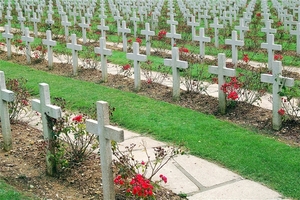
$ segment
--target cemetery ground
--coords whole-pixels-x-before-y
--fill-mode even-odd
[[[111,119],[119,125],[144,133],[148,133],[164,141],[179,143],[183,142],[190,150],[194,154],[217,162],[239,172],[243,176],[262,182],[279,191],[288,197],[299,197],[296,180],[292,180],[297,176],[288,164],[289,159],[293,160],[298,157],[297,148],[299,148],[299,122],[295,121],[283,124],[283,128],[279,131],[272,131],[271,118],[271,111],[244,103],[238,103],[236,107],[231,109],[224,115],[220,115],[217,110],[218,102],[216,98],[182,91],[179,101],[174,101],[172,97],[172,89],[159,84],[143,82],[140,92],[134,92],[134,81],[121,75],[109,75],[108,83],[100,83],[101,72],[93,69],[80,69],[77,77],[70,74],[73,66],[66,64],[54,64],[53,69],[49,70],[46,62],[36,63],[26,66],[24,57],[14,54],[12,61],[18,64],[1,61],[0,69],[5,71],[7,77],[15,78],[24,77],[28,80],[28,87],[33,89],[32,94],[37,96],[37,85],[40,81],[49,83],[53,96],[64,98],[72,105],[67,108],[74,110],[81,110],[87,112],[99,98],[109,101],[116,109]],[[58,179],[45,176],[44,161],[38,141],[42,140],[42,134],[34,129],[23,124],[16,124],[12,126],[15,150],[9,153],[4,153],[6,159],[11,159],[15,162],[23,162],[15,164],[10,160],[2,164],[4,169],[8,170],[1,173],[5,180],[22,191],[26,191],[39,197],[60,198],[76,194],[85,195],[86,198],[98,197],[102,194],[99,188],[100,183],[99,164],[95,162],[95,157],[91,157],[87,162],[71,170],[70,174],[63,175]],[[164,119],[173,115],[181,119],[193,118],[195,126],[203,120],[196,117],[200,112],[210,115],[225,121],[230,121],[229,125],[225,122],[214,126],[214,117],[208,117],[204,123],[208,126],[212,126],[212,130],[207,130],[204,137],[197,138],[196,143],[186,135],[177,135],[173,125],[177,123],[178,132],[193,135],[194,127],[183,128],[185,122],[174,121],[170,125],[168,119],[164,128]],[[197,114],[192,111],[188,114],[182,114],[179,107],[168,107],[164,102],[174,104],[197,111]],[[263,140],[273,140],[275,147],[270,153],[262,143],[269,143]],[[171,200],[170,194],[175,199],[179,197],[170,192],[163,191],[158,195]],[[286,152],[286,148],[294,149],[286,161],[281,160]],[[235,128],[241,129],[230,123],[234,123],[246,128],[238,131],[243,132],[238,136],[233,136],[236,132]],[[250,134],[252,138],[250,143],[237,140],[248,138],[249,130],[255,131],[254,135]],[[141,112],[139,118],[134,117],[135,107],[141,106],[137,109]],[[98,95],[91,89],[95,87],[102,87]],[[151,102],[142,96],[149,97],[160,101]],[[79,93],[90,90],[90,93],[84,94],[85,98],[81,97]],[[6,53],[1,53],[1,60],[6,60]],[[55,92],[64,83],[63,91]],[[249,147],[265,149],[255,151]],[[230,137],[229,141],[218,137]],[[231,149],[230,145],[237,146],[237,149]],[[274,169],[280,167],[280,171],[274,172]],[[162,134],[157,130],[163,127]],[[246,153],[240,156],[239,151]],[[120,115],[125,109],[127,113]],[[290,186],[283,186],[288,182]],[[77,103],[76,99],[83,100]],[[259,137],[257,144],[255,138]],[[124,96],[130,96],[129,100]],[[265,151],[270,154],[264,155]],[[278,175],[285,174],[285,177]],[[205,130],[203,126],[200,130]]]

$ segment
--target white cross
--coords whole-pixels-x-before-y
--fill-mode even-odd
[[[7,19],[8,24],[9,28],[9,32],[11,28],[11,20],[13,20],[13,17],[11,15],[11,11],[9,10],[7,10],[7,15],[6,13],[5,19]]]
[[[48,141],[49,143],[49,148],[47,148],[46,158],[47,172],[49,175],[53,175],[55,173],[56,165],[56,160],[55,162],[53,158],[52,160],[51,154],[53,154],[54,147],[51,144],[55,138],[53,133],[51,129],[48,125],[48,119],[46,118],[50,117],[56,119],[60,118],[62,112],[60,107],[53,105],[51,105],[50,98],[50,94],[49,85],[45,83],[40,83],[39,86],[40,100],[38,99],[34,99],[31,101],[32,107],[33,110],[38,112],[41,114],[42,118],[43,132],[44,140]]]
[[[46,32],[46,39],[43,39],[42,42],[44,45],[47,45],[48,57],[48,67],[51,69],[53,66],[53,48],[51,47],[56,46],[56,41],[53,41],[52,38],[51,32],[52,31],[48,30]]]
[[[118,32],[122,33],[123,43],[123,52],[127,52],[127,39],[126,37],[127,33],[130,33],[130,29],[128,28],[126,28],[126,21],[123,20],[122,23],[122,28],[121,26],[118,30]]]
[[[176,27],[175,25],[171,25],[171,30],[170,34],[169,31],[166,35],[166,37],[171,38],[171,43],[172,47],[174,47],[175,41],[175,39],[181,39],[181,34],[177,34],[176,31]]]
[[[48,13],[48,17],[45,21],[46,24],[48,24],[48,26],[52,26],[54,23],[54,22],[52,18],[52,14],[50,13]]]
[[[11,91],[6,89],[5,79],[4,72],[2,71],[0,71],[0,90],[1,88],[0,95],[0,99],[1,125],[2,132],[4,144],[4,147],[5,151],[8,151],[12,149],[12,140],[10,124],[10,119],[9,115],[8,102],[10,102],[14,101],[14,93]]]
[[[145,23],[145,30],[141,30],[141,34],[144,35],[145,35],[146,43],[146,55],[148,56],[150,55],[151,43],[149,35],[150,36],[154,36],[155,34],[155,32],[150,30],[150,26],[149,23]]]
[[[280,45],[274,44],[274,35],[272,34],[268,34],[267,37],[267,43],[263,43],[261,44],[261,48],[267,49],[268,55],[268,69],[272,70],[272,64],[274,60],[274,50],[279,50],[279,52],[282,48],[282,46]]]
[[[215,35],[214,33],[215,43],[215,47],[218,48],[219,46],[219,30],[217,29],[224,28],[223,24],[219,24],[218,19],[216,16],[214,19],[214,23],[210,24],[210,27],[214,28],[214,31]]]
[[[117,10],[116,15],[114,17],[115,21],[116,19],[117,25],[117,30],[119,36],[120,21],[121,20],[124,18],[121,16],[120,15],[119,10]]]
[[[86,29],[90,27],[89,24],[88,25],[85,21],[85,17],[81,17],[81,23],[77,24],[82,28],[82,33],[83,43],[85,44],[87,39],[86,34]]]
[[[202,15],[201,16],[202,19],[204,19],[205,28],[208,28],[208,19],[212,18],[210,17],[212,16],[208,15],[208,11],[206,10],[204,10],[204,14]]]
[[[200,23],[195,21],[195,16],[191,16],[191,21],[188,21],[187,24],[188,25],[192,27],[192,39],[193,41],[196,34],[195,27],[200,25]]]
[[[37,23],[41,22],[40,21],[40,20],[38,17],[37,19],[36,12],[33,12],[33,17],[31,18],[31,22],[33,22],[34,26],[34,33],[36,38],[38,35],[37,27]]]
[[[76,34],[72,34],[71,37],[71,43],[67,43],[67,48],[71,49],[72,50],[73,68],[73,74],[76,75],[77,75],[78,61],[78,51],[81,51],[82,49],[82,45],[77,44],[77,41]]]
[[[136,18],[136,13],[134,10],[133,15],[133,17],[130,17],[130,19],[133,23],[134,27],[134,37],[136,37],[137,27],[137,22],[141,21],[140,20],[137,16]]]
[[[31,62],[31,48],[30,43],[34,41],[34,38],[32,37],[30,37],[29,32],[29,28],[27,27],[25,28],[25,32],[24,36],[21,36],[21,40],[24,41],[25,41],[26,45],[26,51],[27,63],[30,64]]]
[[[97,109],[97,121],[89,119],[86,120],[86,130],[91,133],[97,135],[99,138],[100,153],[101,165],[102,175],[103,197],[104,200],[111,200],[115,199],[115,189],[113,180],[112,163],[112,159],[111,140],[118,142],[124,142],[124,132],[122,129],[109,125],[109,110],[108,103],[103,101],[99,101],[96,103]]]
[[[134,78],[135,90],[139,90],[141,86],[141,80],[140,67],[139,63],[147,60],[147,56],[139,53],[139,44],[138,42],[134,42],[133,45],[133,53],[127,53],[126,58],[134,61]]]
[[[227,44],[232,46],[232,63],[236,65],[238,60],[238,51],[237,46],[244,46],[244,41],[240,40],[237,39],[237,33],[236,31],[232,31],[232,39],[225,39],[225,44]]]
[[[217,74],[218,76],[218,91],[219,105],[221,115],[226,113],[226,95],[222,90],[221,88],[222,86],[225,82],[225,77],[234,77],[236,73],[235,70],[236,69],[231,69],[226,67],[226,58],[224,53],[219,53],[218,56],[218,66],[210,66],[208,70],[210,72],[208,73]]]
[[[199,31],[199,36],[195,36],[193,40],[195,41],[199,41],[200,51],[200,55],[203,59],[205,55],[205,42],[210,42],[211,40],[211,38],[209,37],[205,37],[205,30],[204,28],[200,28]]]
[[[273,23],[273,19],[272,21],[269,17],[270,17],[270,14],[268,13],[264,13],[263,15],[264,19],[260,20],[265,23],[265,26],[267,26],[266,22],[269,21],[271,22],[269,23]]]
[[[65,14],[62,18],[62,22],[61,23],[63,27],[64,25],[65,31],[65,37],[67,43],[69,40],[69,32],[68,27],[71,26],[71,22],[68,21],[68,16],[66,15]]]
[[[178,25],[178,21],[175,21],[174,19],[174,15],[172,14],[170,14],[170,20],[167,20],[167,24],[169,24],[172,28],[172,25]]]
[[[300,54],[300,23],[297,23],[296,30],[290,30],[290,34],[292,35],[296,35],[296,44],[297,42],[296,46],[297,50],[297,54]]]
[[[74,27],[77,22],[77,16],[79,15],[76,10],[76,5],[75,7],[74,5],[72,14],[74,22]]]
[[[269,34],[275,33],[274,34],[278,31],[276,29],[272,29],[271,26],[271,22],[272,21],[268,20],[265,22],[265,26],[267,27],[261,28],[261,32],[265,32],[268,37],[268,33]]]
[[[107,82],[107,56],[113,55],[111,50],[106,48],[106,41],[105,37],[101,37],[100,40],[100,47],[96,47],[95,46],[94,51],[96,54],[100,54],[101,58],[101,67],[102,77],[102,81]]]
[[[11,57],[11,39],[13,38],[13,34],[11,34],[9,30],[9,26],[7,25],[5,25],[5,31],[6,32],[2,33],[2,37],[6,38],[7,52],[8,59],[12,58]]]
[[[273,101],[272,110],[273,116],[272,114],[273,129],[278,130],[281,128],[282,120],[281,116],[278,112],[281,108],[281,98],[279,93],[280,93],[282,86],[285,86],[290,87],[294,86],[294,79],[292,78],[288,78],[284,77],[281,75],[282,69],[281,61],[274,61],[273,63],[273,67],[272,74],[261,74],[261,81],[266,83],[270,83],[273,85],[272,90],[272,97]]]
[[[106,35],[105,33],[107,32],[104,32],[109,30],[109,27],[107,26],[105,26],[105,20],[103,17],[101,20],[101,25],[99,25],[98,24],[97,29],[101,30],[101,37],[104,37],[105,39]]]
[[[172,67],[173,86],[173,97],[174,99],[178,99],[180,95],[180,76],[179,69],[187,69],[188,67],[188,63],[185,61],[183,61],[179,60],[179,51],[178,47],[172,47],[172,59],[164,59],[164,65],[171,67]]]
[[[249,30],[249,28],[250,27],[246,26],[245,27],[244,20],[245,19],[241,18],[239,19],[239,23],[240,21],[239,26],[235,26],[235,29],[239,31],[240,35],[240,40],[244,40],[244,32]]]
[[[22,11],[18,13],[18,18],[17,18],[20,23],[21,27],[22,35],[24,35],[24,23],[26,20],[25,16],[24,18],[23,16],[23,12]]]

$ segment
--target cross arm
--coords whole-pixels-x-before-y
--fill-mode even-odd
[[[14,100],[15,96],[13,92],[9,90],[6,89],[2,89],[1,92],[1,97],[4,101],[9,102],[15,101]]]

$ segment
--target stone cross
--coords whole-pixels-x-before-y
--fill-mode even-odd
[[[172,59],[164,59],[164,65],[171,67],[172,67],[173,86],[173,97],[174,99],[178,99],[180,95],[180,76],[179,69],[187,69],[188,67],[188,63],[185,61],[183,61],[179,60],[179,51],[178,47],[172,47]]]
[[[12,140],[10,122],[9,111],[8,106],[8,102],[10,102],[14,101],[14,93],[11,91],[6,89],[5,79],[4,72],[2,71],[0,71],[0,90],[1,88],[0,95],[0,108],[1,116],[0,114],[1,120],[1,126],[4,144],[4,150],[7,151],[11,150],[12,148]]]
[[[150,55],[151,45],[150,37],[148,36],[154,36],[155,34],[155,32],[150,30],[150,26],[149,23],[145,23],[145,30],[141,30],[141,34],[144,35],[145,35],[146,43],[146,55],[148,56]]]
[[[6,14],[5,18],[7,21],[9,27],[9,31],[12,31],[10,30],[11,28],[11,20],[13,20],[13,17],[11,15],[11,11],[9,10],[7,10],[7,14]]]
[[[48,125],[48,121],[47,118],[50,117],[56,119],[60,118],[62,112],[60,107],[53,105],[51,105],[50,98],[50,94],[49,85],[45,83],[40,83],[39,86],[40,100],[36,99],[32,99],[32,109],[40,113],[42,118],[43,132],[44,140],[49,142],[49,148],[47,148],[46,156],[47,174],[53,176],[56,170],[56,162],[52,158],[53,152],[54,154],[54,149],[51,144],[55,139],[55,137],[51,129]]]
[[[267,43],[263,43],[261,44],[261,48],[267,49],[268,55],[268,69],[272,70],[272,64],[274,60],[274,50],[279,50],[279,52],[282,48],[282,46],[280,45],[274,44],[274,35],[272,34],[268,34],[267,37]]]
[[[21,36],[21,40],[25,42],[26,46],[26,51],[27,63],[30,64],[31,62],[31,48],[30,43],[34,41],[34,38],[32,37],[30,37],[29,32],[29,28],[27,27],[25,28],[25,32],[24,36]]]
[[[166,37],[171,38],[171,46],[174,47],[175,41],[175,39],[181,39],[181,34],[177,34],[176,31],[176,27],[175,25],[171,25],[171,30],[170,34],[169,31],[166,35]]]
[[[76,6],[74,5],[72,14],[74,22],[74,27],[76,25],[77,21],[77,16],[79,15],[76,10]]]
[[[101,37],[107,38],[106,37],[106,32],[104,32],[109,30],[109,26],[105,26],[105,19],[102,18],[101,21],[101,25],[99,25],[98,24],[97,29],[101,30]]]
[[[47,46],[48,56],[48,67],[51,69],[53,66],[53,48],[51,47],[56,46],[56,41],[53,41],[52,39],[51,30],[47,30],[46,33],[46,39],[44,39],[43,38],[42,43]]]
[[[188,21],[187,24],[188,25],[192,27],[192,39],[193,41],[196,34],[196,32],[195,27],[200,25],[201,24],[195,21],[195,16],[191,16],[191,21]]]
[[[210,27],[214,28],[214,34],[215,32],[214,36],[215,42],[215,47],[218,48],[219,46],[219,31],[218,29],[224,28],[223,24],[219,24],[218,19],[216,16],[214,19],[214,23],[209,25],[211,26]]]
[[[86,120],[86,131],[96,135],[99,137],[100,154],[101,164],[102,175],[103,197],[104,200],[111,200],[115,199],[115,189],[113,179],[112,163],[112,159],[111,140],[118,142],[124,142],[124,132],[122,129],[109,125],[109,107],[107,102],[101,101],[96,102],[97,110],[97,121],[89,119]]]
[[[82,35],[83,43],[84,45],[87,41],[86,33],[86,29],[90,27],[89,24],[88,25],[85,21],[85,17],[81,17],[81,23],[77,24],[82,28]]]
[[[9,30],[9,26],[7,25],[5,25],[5,32],[2,33],[2,37],[6,38],[7,54],[8,59],[11,59],[11,52],[12,54],[11,49],[11,39],[13,38],[13,34],[11,34]]]
[[[31,22],[33,22],[34,28],[34,33],[35,37],[38,37],[37,23],[39,23],[41,21],[38,17],[37,19],[36,12],[33,12],[33,17],[31,18]]]
[[[95,46],[94,51],[96,54],[100,54],[101,58],[101,64],[102,80],[103,82],[107,82],[107,56],[113,55],[111,50],[106,48],[106,41],[105,37],[101,37],[100,40],[100,47],[96,47]]]
[[[232,47],[232,62],[236,67],[236,65],[238,61],[238,51],[237,46],[244,46],[244,41],[240,40],[237,39],[237,33],[236,31],[232,31],[232,39],[225,39],[225,44],[231,45]]]
[[[292,35],[296,35],[296,48],[297,54],[300,54],[300,24],[298,21],[296,28],[296,30],[290,30],[290,34]]]
[[[77,44],[77,41],[76,34],[72,34],[71,37],[71,43],[67,43],[67,48],[71,49],[72,51],[72,55],[73,63],[72,61],[73,69],[73,75],[77,75],[78,63],[78,51],[81,51],[82,49],[82,45]]]
[[[212,16],[208,15],[208,10],[204,10],[204,14],[202,15],[201,16],[202,19],[204,19],[205,28],[208,28],[208,19],[212,18],[210,17]]]
[[[249,28],[250,27],[246,26],[245,27],[244,20],[245,19],[241,18],[239,20],[240,25],[239,23],[239,26],[235,26],[235,29],[239,31],[240,35],[240,40],[244,40],[244,32],[249,30]]]
[[[130,29],[128,28],[126,28],[126,21],[123,20],[122,23],[122,28],[121,26],[118,30],[118,32],[122,33],[123,43],[123,52],[127,52],[127,36],[126,38],[127,33],[130,33]]]
[[[294,84],[294,79],[284,77],[281,75],[282,69],[281,61],[274,61],[273,63],[273,67],[272,74],[261,74],[261,81],[266,83],[270,83],[273,85],[272,90],[272,97],[273,101],[272,110],[272,120],[273,128],[274,130],[278,130],[280,129],[282,124],[282,120],[281,116],[278,112],[281,108],[281,97],[279,93],[280,93],[281,89],[283,86],[292,87]]]
[[[18,13],[18,18],[17,18],[20,23],[21,27],[22,35],[24,35],[24,30],[25,32],[24,27],[24,23],[26,20],[25,16],[24,18],[23,16],[23,12],[22,11]]]
[[[69,31],[68,27],[71,26],[71,22],[68,21],[68,16],[66,15],[65,14],[62,18],[62,20],[61,25],[64,26],[65,30],[65,37],[67,43],[69,40]]]
[[[50,28],[54,23],[54,22],[52,18],[52,14],[50,13],[48,13],[48,17],[45,21],[45,22]]]
[[[226,95],[221,89],[222,86],[225,82],[225,77],[234,77],[236,73],[235,70],[235,69],[226,68],[226,58],[224,53],[219,53],[218,56],[218,66],[210,66],[208,70],[210,72],[208,73],[217,74],[218,76],[218,89],[219,107],[221,115],[226,113]]]
[[[211,40],[211,38],[209,37],[205,37],[205,32],[204,28],[200,28],[199,31],[199,36],[194,36],[194,40],[193,38],[194,41],[199,41],[200,51],[200,55],[203,59],[205,55],[205,42],[210,42]]]
[[[136,39],[137,27],[137,22],[141,21],[140,20],[137,16],[136,18],[136,13],[134,10],[133,15],[133,17],[130,17],[130,19],[133,23],[134,27],[134,36]]]
[[[167,20],[167,24],[169,24],[172,28],[172,25],[178,25],[178,21],[175,21],[174,18],[174,14],[170,14],[170,20]]]
[[[116,20],[117,24],[117,28],[118,36],[120,33],[119,32],[120,24],[120,20],[124,20],[123,19],[122,15],[121,17],[118,9],[116,12],[116,16],[115,14],[114,19]]]
[[[139,53],[139,44],[138,42],[134,42],[133,45],[133,53],[127,53],[126,58],[134,61],[134,78],[135,90],[138,91],[140,89],[141,85],[141,78],[140,67],[139,63],[147,60],[147,56]]]
[[[261,32],[265,32],[268,37],[269,34],[273,34],[274,32],[274,34],[278,31],[276,29],[272,29],[271,26],[271,21],[269,20],[268,19],[265,23],[266,27],[262,28],[261,27]]]

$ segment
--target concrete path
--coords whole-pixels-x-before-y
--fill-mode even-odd
[[[159,180],[159,174],[165,175],[168,179],[168,183],[162,185],[176,193],[186,194],[189,200],[212,199],[283,199],[282,195],[277,192],[270,189],[262,184],[245,179],[237,174],[228,170],[223,167],[200,158],[190,155],[180,155],[173,159],[165,166],[161,170],[154,179]],[[122,148],[132,143],[138,144],[135,153],[135,159],[142,161],[146,157],[142,144],[143,140],[146,145],[149,152],[153,151],[151,147],[164,146],[168,145],[148,137],[142,136],[140,134],[125,130],[125,141],[119,145]],[[270,95],[266,95],[260,104],[260,106],[271,110],[272,105],[270,101]],[[217,84],[213,84],[208,87],[207,94],[217,97]],[[40,118],[32,114],[28,119],[31,125],[38,128],[42,128],[36,125]],[[108,72],[114,74],[119,73],[118,68],[114,65],[108,65]],[[171,78],[166,78],[163,84],[170,86],[172,85]],[[54,62],[65,62],[60,58],[54,58]],[[185,89],[184,84],[180,88]]]

